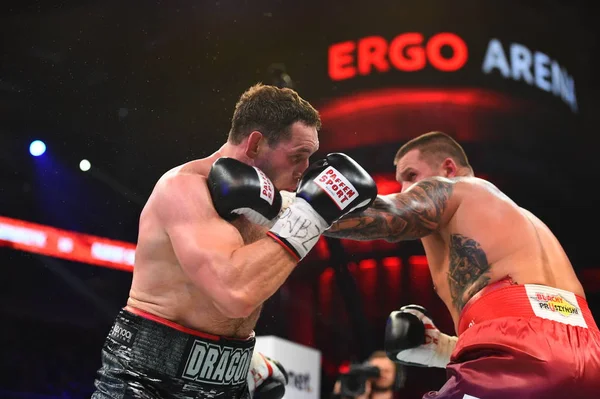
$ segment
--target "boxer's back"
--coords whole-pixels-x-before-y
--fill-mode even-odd
[[[213,215],[206,237],[189,237],[189,240],[204,240],[203,244],[208,248],[219,247],[233,251],[258,237],[255,227],[242,218],[233,224],[219,218],[213,208],[206,183],[206,176],[212,164],[212,160],[199,160],[174,169],[163,176],[156,186],[140,216],[139,230],[132,284],[127,305],[193,329],[217,335],[245,338],[253,331],[260,309],[246,319],[231,319],[224,316],[218,310],[208,299],[201,288],[194,285],[179,264],[171,242],[164,228],[164,222],[160,216],[162,206],[177,207],[177,198],[163,200],[169,196],[168,179],[186,179],[191,192],[198,190],[199,201],[206,202],[207,212]],[[214,282],[206,281],[207,285]]]
[[[560,244],[548,227],[530,212],[521,208],[490,183],[476,178],[460,178],[455,185],[451,200],[455,202],[456,210],[446,226],[440,232],[422,239],[427,253],[436,290],[451,312],[453,319],[457,322],[460,312],[468,300],[485,286],[508,276],[517,284],[539,284],[570,291],[583,297],[584,293],[568,258]]]

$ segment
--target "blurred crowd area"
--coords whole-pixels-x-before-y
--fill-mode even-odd
[[[0,398],[29,398],[33,399],[56,398],[89,398],[93,391],[93,383],[96,371],[100,365],[100,351],[104,337],[96,331],[48,322],[44,323],[22,320],[4,316],[2,332],[4,343],[0,366]]]

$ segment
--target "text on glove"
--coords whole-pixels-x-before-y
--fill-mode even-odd
[[[316,184],[324,190],[341,210],[345,209],[358,195],[358,193],[354,186],[338,171],[334,168],[330,166],[318,175],[315,179]]]

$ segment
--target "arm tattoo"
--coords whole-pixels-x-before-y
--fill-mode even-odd
[[[450,256],[448,278],[449,287],[454,307],[460,312],[463,308],[469,299],[487,285],[490,279],[489,274],[491,267],[488,263],[486,255],[478,242],[474,240],[459,234],[454,234],[450,236]]]
[[[392,242],[406,240],[418,239],[430,234],[439,228],[443,215],[453,191],[453,182],[446,179],[437,178],[422,180],[404,193],[382,197],[378,196],[371,207],[360,213],[347,215],[335,223],[330,229],[325,232],[326,236],[359,240],[365,240],[384,239]]]

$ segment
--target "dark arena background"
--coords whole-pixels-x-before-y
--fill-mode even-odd
[[[257,82],[293,88],[321,112],[320,150],[313,159],[338,150],[351,155],[373,175],[382,195],[400,190],[392,160],[398,147],[411,138],[431,130],[443,130],[463,143],[477,175],[490,180],[523,207],[537,214],[558,235],[583,285],[593,314],[600,315],[600,260],[598,256],[598,128],[600,120],[598,15],[592,11],[593,3],[554,0],[486,2],[418,1],[215,1],[24,1],[5,3],[0,19],[3,52],[0,61],[0,256],[3,273],[0,295],[1,345],[0,398],[83,398],[91,395],[105,337],[128,296],[140,212],[158,178],[173,166],[214,153],[226,139],[235,102],[243,91]],[[451,317],[435,293],[421,244],[417,240],[392,244],[382,241],[356,242],[324,238],[265,306],[256,328],[256,336],[275,336],[321,351],[319,370],[298,370],[288,389],[292,397],[328,398],[340,372],[381,347],[387,315],[404,304],[417,303],[427,307],[440,330],[454,335]],[[408,367],[399,398],[419,398],[427,391],[439,389],[446,379],[444,370]]]

